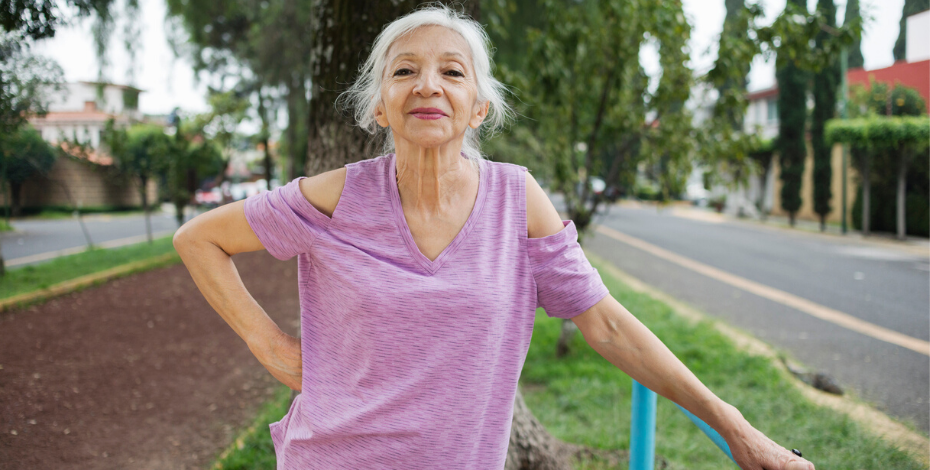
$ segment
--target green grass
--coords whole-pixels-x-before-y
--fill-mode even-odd
[[[258,469],[274,469],[276,465],[275,453],[268,425],[281,419],[287,412],[290,406],[291,389],[282,384],[276,391],[274,397],[263,405],[252,427],[240,436],[241,447],[234,442],[232,450],[225,457],[217,459],[208,469],[218,468],[224,470],[237,469],[247,470]]]
[[[55,284],[122,265],[174,252],[171,236],[154,239],[152,244],[146,242],[112,249],[96,249],[72,255],[56,258],[40,264],[9,268],[5,276],[0,279],[0,300],[20,294],[47,288]]]
[[[5,232],[14,230],[12,226],[11,225],[7,223],[5,219],[0,219],[0,232]]]
[[[925,469],[906,454],[867,432],[845,415],[814,405],[805,399],[785,375],[765,358],[752,356],[740,351],[708,322],[693,325],[679,317],[665,304],[633,290],[609,276],[603,268],[598,270],[613,295],[661,338],[680,359],[716,394],[739,409],[753,425],[787,448],[800,448],[819,470]],[[533,337],[521,378],[521,387],[527,404],[550,433],[562,440],[606,450],[629,449],[631,379],[589,347],[579,333],[575,335],[571,354],[561,359],[554,358],[555,344],[560,332],[560,320],[549,318],[541,309],[537,311]],[[737,469],[735,465],[669,401],[659,397],[656,454],[667,460],[669,469],[706,470]],[[274,457],[267,425],[280,419],[288,409],[288,395],[282,395],[268,405],[256,421],[258,431],[245,437],[243,451],[233,451],[223,462],[223,469],[274,469]],[[577,469],[605,469],[610,468],[596,461],[580,462]]]

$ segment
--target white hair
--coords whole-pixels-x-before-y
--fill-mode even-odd
[[[446,27],[460,34],[469,46],[477,85],[477,99],[479,103],[490,102],[488,114],[478,129],[466,128],[461,152],[474,163],[483,158],[479,144],[481,134],[489,136],[502,128],[512,115],[512,110],[503,97],[507,88],[493,76],[489,38],[480,24],[465,15],[440,4],[431,4],[406,15],[388,24],[376,38],[370,54],[359,70],[359,76],[350,88],[340,95],[339,100],[354,110],[354,115],[357,125],[371,134],[376,134],[380,131],[386,132],[383,153],[395,152],[393,137],[389,128],[381,128],[375,120],[375,110],[381,99],[380,92],[388,51],[395,41],[416,29],[424,26],[435,25]]]

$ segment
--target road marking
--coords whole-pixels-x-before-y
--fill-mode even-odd
[[[815,317],[871,337],[930,356],[930,343],[874,324],[857,318],[853,316],[794,295],[723,271],[658,247],[642,240],[598,224],[596,230],[605,235],[666,260],[699,273],[743,290],[801,311]]]
[[[11,267],[55,258],[83,252],[87,250],[87,246],[80,246],[66,249],[36,254],[5,261],[5,267]],[[147,240],[147,235],[141,235],[102,242],[94,246],[107,249],[143,242]],[[152,235],[153,239],[172,234],[174,230],[155,232]]]

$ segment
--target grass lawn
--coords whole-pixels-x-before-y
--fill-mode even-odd
[[[23,293],[47,288],[55,284],[122,265],[174,252],[171,236],[154,239],[151,244],[146,242],[112,249],[95,249],[72,255],[56,258],[40,264],[10,268],[4,277],[0,279],[0,300]]]
[[[9,224],[7,223],[5,219],[0,218],[0,232],[13,231],[13,227]]]
[[[926,469],[906,454],[867,432],[845,415],[812,404],[802,397],[786,375],[767,360],[740,351],[708,322],[693,325],[676,315],[666,304],[634,291],[599,268],[603,280],[617,299],[661,338],[680,359],[716,394],[739,409],[753,425],[787,448],[800,448],[819,470]],[[533,337],[521,378],[521,387],[527,404],[545,427],[558,439],[603,449],[627,449],[629,445],[631,379],[589,347],[579,333],[575,335],[572,353],[563,359],[556,359],[554,353],[560,329],[560,320],[547,317],[541,308],[537,311]],[[668,469],[703,470],[737,469],[735,465],[702,434],[672,402],[659,397],[656,454],[668,460]],[[289,391],[283,386],[277,399],[267,404],[250,431],[214,468],[231,469],[273,469],[275,461],[267,424],[279,420],[288,410]],[[582,462],[578,469],[603,469],[607,467],[594,462]]]

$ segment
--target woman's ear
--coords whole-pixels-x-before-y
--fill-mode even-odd
[[[477,129],[486,117],[489,111],[490,102],[486,101],[482,104],[476,104],[474,113],[471,118],[469,122],[469,126],[474,129]]]
[[[379,101],[378,105],[377,105],[374,113],[376,122],[383,128],[389,127],[389,125],[383,103],[383,101]]]

